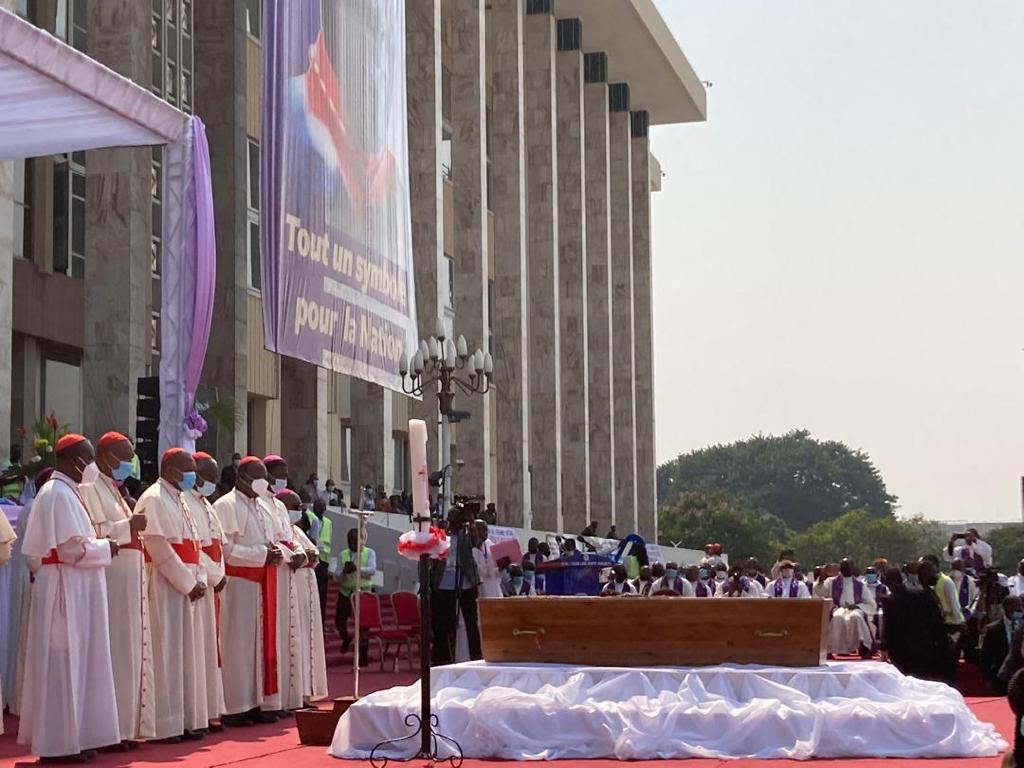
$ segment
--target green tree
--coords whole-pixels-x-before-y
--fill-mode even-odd
[[[672,507],[686,493],[722,494],[741,502],[745,507],[774,515],[794,530],[801,531],[820,521],[835,519],[852,510],[859,509],[874,517],[891,517],[896,497],[888,493],[881,475],[864,452],[852,449],[841,442],[816,440],[805,430],[796,430],[781,436],[762,435],[725,445],[717,445],[684,454],[658,468],[657,479],[659,504]]]
[[[984,538],[993,547],[993,565],[998,571],[1009,575],[1016,573],[1018,561],[1024,557],[1024,524],[1009,524],[991,530]]]
[[[708,542],[719,542],[732,561],[753,555],[768,564],[773,563],[781,546],[789,537],[791,533],[784,523],[776,517],[748,507],[741,501],[720,493],[689,492],[680,495],[674,503],[659,509],[659,538],[662,543],[677,543],[685,548],[702,549]]]
[[[877,557],[885,557],[892,565],[912,561],[927,553],[939,554],[947,541],[938,525],[919,518],[904,520],[892,516],[877,517],[864,510],[853,510],[835,519],[818,523],[805,531],[793,535],[788,542],[798,560],[807,567],[835,561],[848,556],[862,569]]]

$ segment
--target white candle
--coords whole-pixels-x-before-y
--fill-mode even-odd
[[[429,502],[427,452],[427,427],[425,421],[417,419],[411,419],[408,424],[409,448],[412,481],[413,511],[414,518],[429,518]],[[416,523],[418,531],[427,531],[430,525],[422,520]]]

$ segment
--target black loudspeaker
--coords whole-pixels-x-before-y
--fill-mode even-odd
[[[137,417],[135,435],[135,449],[139,458],[142,481],[146,483],[155,482],[159,475],[159,458],[158,454],[160,401],[158,376],[140,377],[137,384]]]

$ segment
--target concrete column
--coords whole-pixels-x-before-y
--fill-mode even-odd
[[[352,499],[358,499],[359,489],[365,485],[376,486],[385,483],[385,442],[384,425],[386,419],[390,420],[390,414],[385,412],[390,410],[390,402],[385,403],[384,390],[378,385],[351,377],[350,381],[351,403],[351,467]]]
[[[298,359],[281,356],[280,393],[281,454],[287,459],[292,479],[300,483],[312,472],[316,472],[321,481],[326,481],[329,470],[329,437],[327,386],[327,370]]]
[[[492,175],[490,206],[494,217],[494,289],[495,377],[496,382],[497,496],[499,519],[503,524],[530,527],[532,519],[529,476],[528,325],[528,272],[526,250],[523,49],[523,0],[491,0],[487,31],[493,89],[490,131]]]
[[[633,311],[632,211],[631,133],[628,84],[614,84],[609,87],[610,105],[609,125],[611,241],[612,263],[612,333],[615,351],[628,356],[625,362],[617,360],[613,367],[613,401],[616,525],[621,536],[637,530],[636,483],[634,371],[630,364],[634,345]]]
[[[455,281],[454,297],[455,309],[454,336],[465,335],[470,350],[488,348],[487,302],[488,286],[486,169],[485,39],[485,0],[452,0],[452,123],[453,135],[452,162],[454,178],[453,202]],[[474,395],[456,397],[456,409],[470,412],[469,420],[460,423],[458,430],[458,455],[466,464],[458,471],[456,493],[485,494],[489,484],[489,464],[490,426],[485,398]]]
[[[607,81],[607,54],[600,52],[585,54],[586,84],[584,88],[585,116],[587,313],[588,331],[589,470],[591,519],[597,521],[602,535],[615,520],[615,480],[612,441],[613,432],[611,355],[612,351],[611,288],[609,138],[609,97]]]
[[[222,459],[247,450],[248,349],[246,234],[246,189],[247,157],[245,75],[245,29],[240,16],[236,17],[235,3],[194,3],[194,92],[196,112],[204,121],[210,148],[217,252],[216,289],[210,340],[203,371],[203,385],[215,388],[218,398],[233,400],[240,418],[233,431],[218,430],[217,458]]]
[[[150,191],[152,150],[148,147],[93,150],[86,155],[86,193],[84,305],[83,394],[86,407],[83,414],[83,431],[91,437],[112,429],[132,434],[136,426],[137,378],[146,375],[151,353],[150,320],[153,305],[150,251],[151,243],[151,200]],[[151,57],[151,17],[149,7],[132,0],[115,0],[88,4],[89,55],[135,82],[148,83]]]
[[[634,359],[636,466],[636,485],[638,532],[648,540],[657,541],[656,459],[655,454],[655,422],[653,380],[653,331],[651,229],[650,209],[651,187],[650,177],[649,116],[646,111],[632,112],[631,131],[633,285]]]
[[[9,447],[16,438],[12,433],[12,410],[13,320],[13,279],[14,191],[14,162],[0,162],[0,437],[0,460],[5,461],[9,458]],[[0,7],[13,11],[13,0],[0,0]]]
[[[443,253],[443,190],[441,166],[442,131],[441,62],[441,0],[419,0],[406,3],[406,44],[409,170],[413,252],[419,337],[426,338],[434,333],[439,310],[438,301],[438,262]],[[424,420],[428,425],[428,463],[431,471],[440,469],[440,461],[437,399],[432,392],[410,402],[410,417]]]
[[[582,51],[582,25],[579,19],[558,20],[558,51],[556,61],[558,206],[560,357],[561,397],[561,471],[564,530],[576,533],[586,526],[590,516],[588,396],[588,356],[585,182],[584,133],[584,59]]]
[[[560,531],[562,527],[561,452],[561,415],[558,232],[558,193],[555,90],[556,27],[551,0],[530,0],[525,21],[524,61],[526,114],[528,263],[529,273],[529,339],[530,455],[533,528],[540,530]]]

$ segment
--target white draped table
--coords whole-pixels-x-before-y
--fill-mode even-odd
[[[627,760],[668,758],[955,757],[995,756],[1008,747],[992,725],[978,721],[958,692],[945,685],[904,676],[891,665],[875,662],[837,662],[810,668],[727,665],[693,668],[613,668],[468,662],[432,670],[433,711],[440,720],[440,732],[459,741],[466,757],[517,760],[611,758]],[[338,758],[365,759],[376,744],[411,733],[403,718],[419,712],[419,682],[374,693],[356,702],[339,721],[330,752]],[[383,756],[400,757],[418,749],[418,738],[403,742]]]

